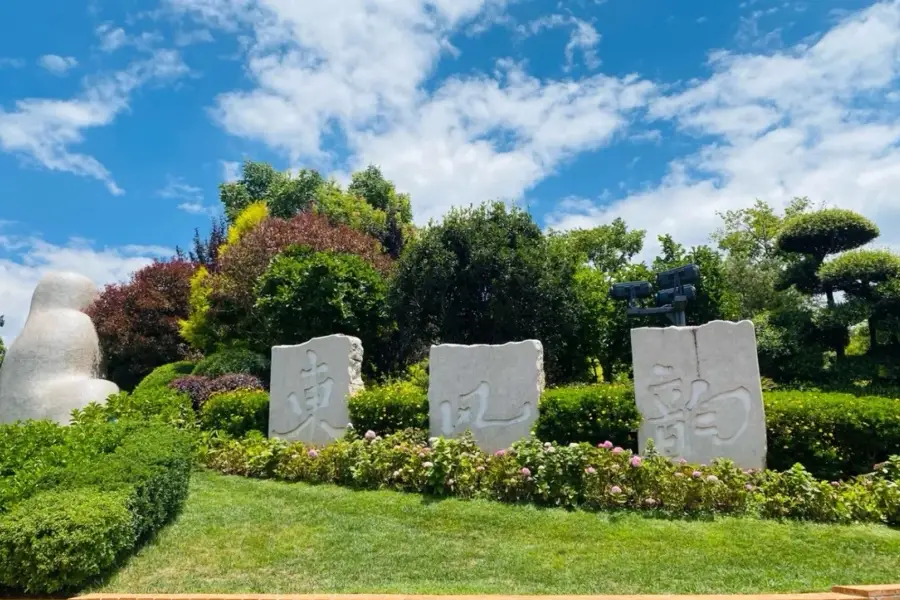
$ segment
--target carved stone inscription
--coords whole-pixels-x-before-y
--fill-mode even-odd
[[[431,436],[455,437],[470,429],[481,449],[490,452],[509,447],[514,441],[528,436],[537,415],[537,405],[544,383],[542,346],[537,340],[499,345],[483,345],[467,346],[451,344],[432,346],[430,356],[429,399]]]
[[[359,339],[342,335],[334,335],[312,339],[304,344],[293,346],[276,346],[272,348],[272,375],[270,397],[269,436],[313,444],[324,444],[342,436],[349,420],[346,398],[362,389],[361,370],[363,349]]]
[[[642,452],[651,438],[658,451],[674,459],[684,458],[692,462],[707,463],[718,457],[730,458],[744,468],[764,468],[766,446],[765,421],[753,324],[747,320],[739,323],[716,321],[699,327],[642,328],[632,330],[635,392],[637,407],[643,418],[638,434]]]

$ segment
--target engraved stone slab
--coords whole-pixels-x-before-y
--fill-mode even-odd
[[[642,418],[639,434],[640,449],[645,450],[648,439],[653,439],[657,450],[673,459],[684,458],[691,462],[706,463],[717,457],[730,458],[743,468],[764,468],[766,452],[766,430],[754,327],[751,321],[738,322],[714,321],[698,327],[636,328],[631,333],[636,404]]]
[[[300,345],[276,346],[272,347],[269,423],[269,436],[312,444],[326,444],[342,436],[349,421],[347,398],[364,388],[361,376],[363,348],[359,338],[342,335],[332,335],[312,339]]]
[[[432,346],[430,351],[429,372],[429,415],[431,436],[455,437],[470,429],[480,448],[488,453],[507,448],[514,442],[529,435],[537,416],[538,401],[544,386],[543,353],[542,345],[537,339],[498,345],[475,345],[471,346],[450,344]]]

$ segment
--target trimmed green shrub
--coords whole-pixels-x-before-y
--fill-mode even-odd
[[[155,369],[150,373],[137,385],[133,391],[136,394],[148,391],[152,389],[165,388],[172,381],[182,376],[191,374],[195,367],[194,363],[187,361],[180,361],[160,366]]]
[[[200,414],[200,424],[203,429],[221,432],[234,437],[240,437],[251,431],[258,431],[266,433],[268,429],[269,394],[263,391],[239,390],[213,394],[202,406]]]
[[[0,589],[45,594],[76,590],[108,572],[143,539],[152,534],[178,511],[187,493],[193,450],[189,435],[164,425],[122,421],[115,423],[77,422],[68,428],[40,421],[0,427],[0,438],[8,451],[0,456],[0,564]]]
[[[94,423],[121,420],[131,420],[161,422],[180,428],[191,428],[196,426],[196,414],[193,409],[190,395],[165,387],[151,388],[131,393],[123,392],[110,396],[105,404],[92,403],[83,409],[73,411],[73,420],[77,423]]]
[[[427,391],[411,382],[402,381],[369,388],[351,397],[348,401],[349,415],[355,431],[362,433],[371,430],[383,435],[395,433],[409,428],[428,429],[428,406]]]
[[[244,348],[230,348],[213,353],[199,361],[190,374],[214,378],[229,374],[249,374],[258,378],[266,384],[269,380],[270,364],[269,358],[262,354]]]
[[[541,398],[539,406],[539,416],[535,428],[535,434],[539,439],[563,444],[582,442],[595,444],[610,440],[621,446],[631,449],[637,449],[637,440],[634,434],[640,423],[640,417],[635,404],[633,388],[629,386],[598,384],[596,385],[562,387],[548,390]]]
[[[871,472],[875,463],[885,460],[892,454],[900,454],[900,401],[895,399],[809,391],[776,391],[765,394],[768,446],[767,463],[773,469],[786,469],[796,463],[802,464],[812,473],[823,478],[835,478]]]
[[[51,490],[37,495],[19,504],[8,514],[0,518],[0,584],[21,589],[30,593],[52,593],[67,589],[75,589],[110,569],[125,552],[135,545],[135,533],[131,513],[127,506],[129,494],[125,491],[108,492],[87,488],[70,490]]]

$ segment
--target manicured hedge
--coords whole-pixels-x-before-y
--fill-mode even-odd
[[[397,382],[381,386],[370,387],[351,397],[348,402],[348,408],[352,424],[356,430],[363,432],[370,430],[383,434],[390,434],[409,428],[428,429],[428,408],[427,391],[421,387],[409,382]]]
[[[219,351],[211,354],[199,361],[196,365],[191,374],[201,376],[215,378],[223,375],[240,373],[252,375],[258,378],[267,386],[269,381],[270,373],[270,362],[268,357],[250,350],[238,348],[232,348]]]
[[[0,426],[0,542],[0,590],[38,594],[49,594],[77,590],[109,571],[177,512],[186,496],[192,461],[192,446],[188,435],[165,425],[122,421],[115,423],[80,422],[66,428],[42,421]]]
[[[235,437],[240,437],[252,431],[258,431],[265,434],[268,430],[269,396],[267,392],[259,390],[238,390],[226,392],[214,393],[203,405],[200,412],[200,422],[201,428],[210,431],[217,431]]]
[[[855,396],[850,394],[807,391],[774,391],[764,393],[768,444],[767,464],[773,469],[784,470],[799,462],[816,477],[838,479],[871,472],[874,464],[900,453],[900,399]],[[636,431],[640,422],[631,386],[597,385],[563,387],[547,390],[541,399],[534,433],[538,439],[562,444],[586,442],[593,444],[609,440],[626,449],[637,450]],[[427,404],[423,391],[416,395],[396,385],[372,388],[350,401],[351,420],[358,433],[369,430],[385,435],[410,427],[427,428]]]
[[[819,477],[834,479],[873,471],[873,465],[894,454],[900,454],[900,399],[873,397],[859,397],[849,394],[827,393],[807,391],[773,391],[765,394],[768,445],[767,464],[774,469],[785,469],[798,462]]]

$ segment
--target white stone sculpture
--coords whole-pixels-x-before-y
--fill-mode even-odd
[[[276,346],[272,348],[269,421],[269,436],[312,444],[326,444],[342,436],[349,422],[347,398],[364,388],[361,376],[363,348],[359,338],[342,335],[331,335],[312,339],[300,345]]]
[[[100,379],[101,355],[97,333],[90,318],[82,311],[90,305],[99,292],[89,278],[78,274],[54,272],[43,277],[34,291],[29,314],[24,327],[9,349],[0,368],[0,424],[29,419],[49,419],[65,425],[70,422],[72,409],[81,409],[92,402],[105,403],[107,397],[120,391],[114,383]]]
[[[534,340],[498,345],[475,345],[471,346],[450,344],[432,346],[430,351],[429,372],[429,410],[431,436],[455,437],[470,429],[479,447],[487,452],[508,448],[513,442],[529,436],[538,411],[538,402],[544,386],[543,351],[541,342]]]
[[[643,420],[638,433],[642,452],[651,438],[657,450],[673,459],[682,458],[694,463],[708,463],[716,457],[730,458],[743,468],[765,468],[766,430],[754,327],[751,321],[738,322],[714,321],[698,327],[640,328],[631,331],[636,404]]]

